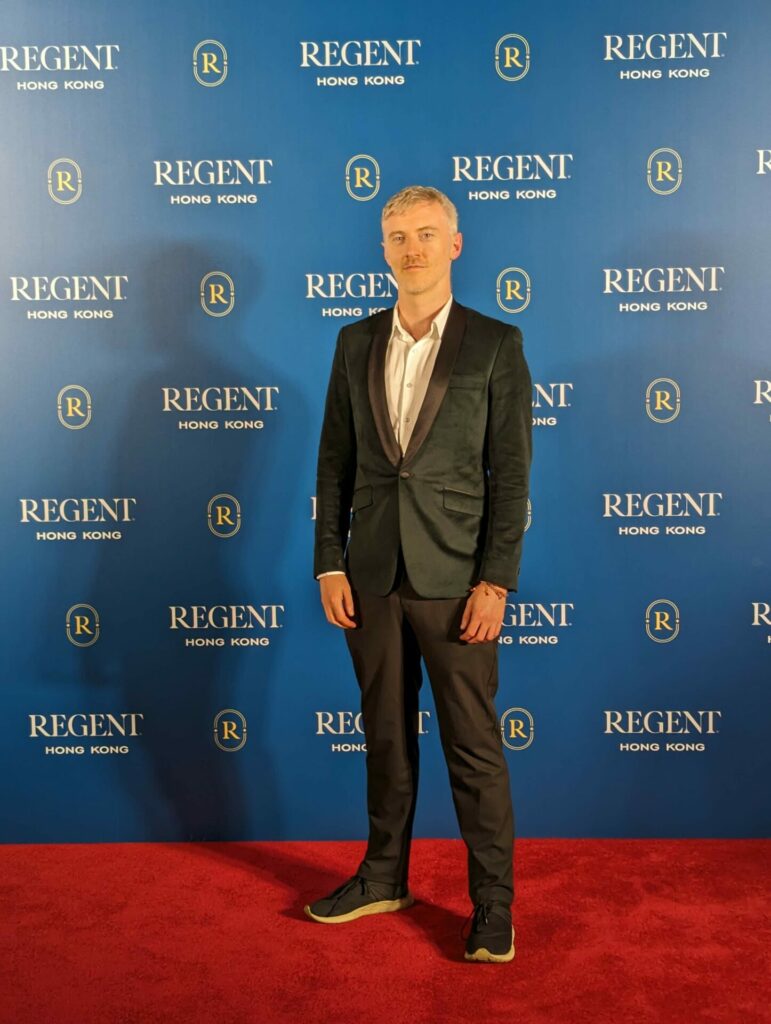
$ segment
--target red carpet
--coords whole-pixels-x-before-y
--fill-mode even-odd
[[[459,841],[423,841],[414,843],[411,886],[418,902],[409,910],[334,927],[311,923],[302,914],[302,904],[335,887],[354,869],[363,850],[362,843],[272,843],[17,845],[0,847],[3,919],[0,1019],[9,1024],[131,1024],[138,1022],[249,1024],[458,1024],[462,1022],[631,1024],[712,1022],[761,1023],[769,1020],[768,842],[709,840],[518,840],[516,847],[516,958],[508,965],[465,963],[459,934],[469,908],[465,890],[465,849]]]

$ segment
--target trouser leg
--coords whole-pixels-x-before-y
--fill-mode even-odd
[[[356,873],[371,880],[395,884],[407,884],[410,847],[417,795],[419,767],[418,727],[419,691],[422,679],[419,649],[411,626],[404,618],[398,594],[394,591],[385,597],[353,592],[358,628],[344,631],[361,692],[362,722],[366,741],[367,795],[369,834],[367,851]]]
[[[473,903],[485,900],[513,901],[513,855],[514,821],[508,772],[494,699],[498,688],[498,645],[496,641],[479,644],[467,644],[458,640],[459,625],[466,599],[421,599],[407,582],[400,589],[405,616],[412,626],[425,661],[435,700],[441,741],[449,775],[453,799],[461,834],[467,846],[469,894]]]

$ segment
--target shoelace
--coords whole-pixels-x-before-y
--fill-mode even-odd
[[[339,898],[356,888],[357,883],[361,886],[360,894],[365,896],[368,892],[368,883],[366,879],[361,876],[355,875],[336,889],[332,894],[333,897]]]
[[[481,922],[488,923],[488,909],[493,905],[490,903],[480,902],[471,911],[463,925],[461,931],[461,937],[464,941],[468,938],[470,931],[476,929]],[[471,929],[467,928],[471,922]]]

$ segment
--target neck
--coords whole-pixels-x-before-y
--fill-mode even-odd
[[[434,318],[450,298],[451,291],[449,283],[441,294],[433,292],[417,295],[399,294],[398,301],[399,318],[402,325],[416,340],[424,336],[428,331]]]

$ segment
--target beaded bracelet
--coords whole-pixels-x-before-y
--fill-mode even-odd
[[[489,596],[491,590],[499,599],[504,599],[507,595],[508,591],[504,588],[486,581],[478,581],[480,582],[468,589],[471,592],[475,591],[478,587],[483,586],[485,587],[485,596]]]

